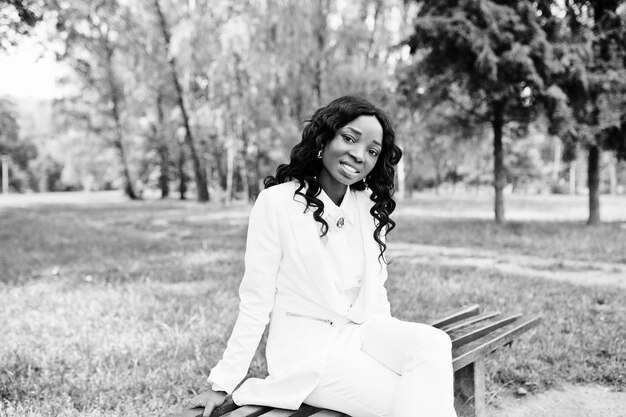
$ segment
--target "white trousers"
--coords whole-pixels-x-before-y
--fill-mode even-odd
[[[393,318],[386,318],[367,322],[361,325],[353,324],[341,325],[339,337],[328,358],[320,382],[304,402],[317,407],[332,409],[356,417],[456,417],[453,402],[453,376],[450,339],[445,332],[424,324],[406,322]]]

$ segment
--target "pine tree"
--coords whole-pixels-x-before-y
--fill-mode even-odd
[[[588,150],[589,225],[600,224],[600,203],[599,196],[600,174],[600,155],[602,149],[613,150],[621,160],[626,158],[626,17],[620,9],[624,1],[568,1],[561,6],[565,24],[555,35],[555,40],[562,45],[562,60],[568,64],[565,72],[557,80],[568,96],[572,119],[569,129],[565,132],[564,139],[567,143],[578,143]]]
[[[558,101],[565,98],[557,86],[551,86],[552,73],[560,70],[560,63],[556,58],[551,44],[548,40],[544,28],[551,20],[550,9],[545,2],[513,1],[443,1],[432,0],[420,2],[422,6],[414,25],[414,33],[407,39],[411,52],[419,58],[413,68],[415,76],[423,74],[431,77],[432,94],[453,101],[458,97],[462,97],[459,110],[474,114],[476,120],[490,123],[493,135],[495,206],[495,221],[502,224],[505,220],[503,191],[505,184],[505,173],[502,136],[505,124],[513,120],[528,123],[538,114],[547,98]],[[470,106],[464,105],[468,96],[470,100]]]

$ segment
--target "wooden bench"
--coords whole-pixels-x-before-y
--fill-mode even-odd
[[[485,362],[486,356],[500,347],[511,344],[521,334],[540,323],[540,317],[524,317],[520,314],[502,314],[496,311],[481,313],[478,304],[446,313],[442,318],[429,322],[433,326],[446,331],[452,339],[453,351],[453,367],[455,374],[454,386],[455,394],[455,407],[459,417],[482,417],[486,412],[485,389]],[[229,396],[223,404],[212,412],[211,417],[289,417],[345,417],[342,413],[313,407],[304,404],[296,411],[257,406],[250,406],[237,407]],[[168,417],[200,417],[204,408],[193,408]]]

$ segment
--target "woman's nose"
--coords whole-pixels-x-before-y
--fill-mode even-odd
[[[360,163],[364,161],[363,152],[362,150],[358,149],[351,149],[349,152],[349,154],[355,161]]]

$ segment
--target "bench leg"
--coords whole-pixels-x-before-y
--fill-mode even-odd
[[[486,414],[485,393],[485,360],[481,358],[475,362],[457,371],[454,378],[455,404],[455,408],[459,417],[482,417]]]

